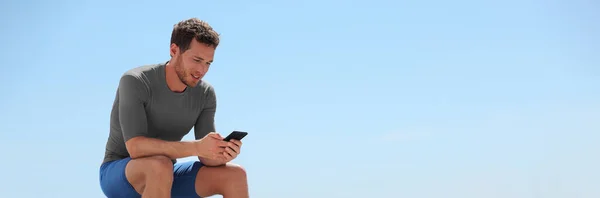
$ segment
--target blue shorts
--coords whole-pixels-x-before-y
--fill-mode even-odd
[[[123,159],[103,163],[100,168],[100,185],[103,192],[108,198],[141,198],[141,196],[128,181],[125,174],[125,169],[127,164],[132,158],[125,158]],[[174,166],[174,182],[173,182],[171,194],[173,198],[199,198],[199,197],[195,190],[195,182],[197,174],[202,165],[199,161],[191,161],[187,162],[177,163]]]

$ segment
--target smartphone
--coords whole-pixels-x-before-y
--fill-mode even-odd
[[[224,141],[230,141],[232,139],[240,140],[244,138],[248,133],[246,132],[238,131],[235,131],[231,132],[228,136],[224,138]]]

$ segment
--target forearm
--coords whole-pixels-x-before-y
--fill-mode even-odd
[[[187,141],[166,141],[158,139],[139,136],[132,138],[126,142],[126,146],[131,158],[138,158],[151,156],[160,155],[166,156],[172,159],[182,158],[192,156],[198,156],[194,143]]]
[[[203,165],[208,166],[220,166],[226,164],[226,163],[219,160],[213,160],[201,157],[198,157],[199,160]]]

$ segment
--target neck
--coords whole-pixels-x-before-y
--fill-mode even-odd
[[[179,93],[184,91],[188,87],[178,78],[174,65],[170,62],[168,62],[165,68],[165,75],[167,85],[171,91]]]

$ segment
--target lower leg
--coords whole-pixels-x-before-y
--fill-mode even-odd
[[[247,198],[249,197],[249,193],[246,175],[244,173],[243,176],[241,175],[235,179],[225,183],[225,188],[223,188],[223,193],[222,191],[223,198]]]
[[[172,162],[168,157],[162,156],[154,156],[150,157],[142,158],[132,160],[127,164],[126,171],[126,176],[129,182],[139,194],[141,194],[143,198],[166,198],[171,196],[171,191],[173,180],[173,166]]]
[[[170,177],[148,177],[145,181],[145,185],[142,193],[142,198],[166,198],[171,197],[171,192],[173,176]]]
[[[198,172],[196,179],[196,191],[200,197],[207,197],[218,194],[222,195],[225,198],[248,198],[249,195],[246,172],[241,166],[228,163],[227,165],[216,167],[202,167]]]

